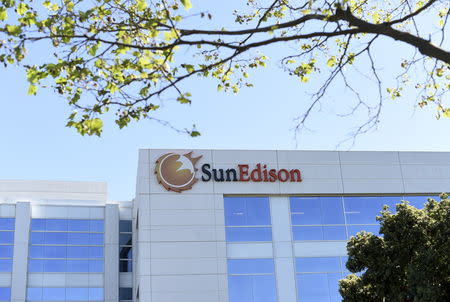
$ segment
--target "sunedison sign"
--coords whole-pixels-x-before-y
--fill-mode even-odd
[[[213,181],[220,182],[274,182],[278,181],[283,182],[302,182],[301,173],[299,169],[277,169],[271,168],[264,164],[259,163],[252,166],[248,164],[238,164],[236,168],[220,169],[212,168],[210,163],[204,163],[201,168],[201,179],[205,182]],[[194,176],[198,170],[195,166],[202,156],[193,157],[192,152],[185,154],[168,153],[161,156],[156,160],[155,172],[158,182],[168,191],[180,192],[192,189],[192,186],[199,180]]]

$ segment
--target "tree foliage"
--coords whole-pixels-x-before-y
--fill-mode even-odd
[[[75,110],[69,117],[68,126],[76,128],[81,134],[100,134],[102,130],[102,115],[111,110],[115,113],[117,125],[122,128],[134,120],[153,117],[153,112],[159,108],[159,97],[170,97],[182,104],[191,104],[192,96],[182,83],[193,77],[217,79],[217,89],[237,93],[241,87],[251,87],[249,80],[250,70],[266,66],[269,57],[262,54],[266,46],[284,43],[292,44],[281,51],[286,54],[280,62],[288,74],[299,78],[300,82],[308,82],[315,73],[321,73],[322,86],[313,94],[308,110],[297,119],[298,130],[304,125],[312,110],[318,106],[329,88],[335,81],[353,93],[356,103],[352,104],[353,112],[362,108],[368,112],[368,120],[360,125],[355,134],[364,132],[375,126],[378,121],[382,104],[386,98],[399,98],[405,90],[417,90],[419,107],[435,103],[438,116],[450,116],[450,107],[445,102],[450,86],[450,52],[443,47],[448,46],[446,32],[449,16],[449,0],[247,0],[244,11],[235,11],[234,22],[238,29],[229,30],[214,22],[214,13],[198,8],[198,13],[190,14],[193,3],[189,0],[0,0],[0,63],[6,65],[17,64],[25,67],[31,96],[36,94],[39,86],[50,87],[67,98],[68,102]],[[373,54],[373,46],[383,37],[391,38],[409,46],[415,53],[397,64],[402,68],[394,87],[384,87],[376,66],[376,58],[382,63],[384,54]],[[346,76],[351,68],[366,70],[378,86],[377,105],[370,105],[366,100],[367,96]],[[26,57],[31,45],[36,43],[48,48],[53,56],[28,61]],[[194,28],[196,18],[203,19],[204,28]],[[199,135],[196,130],[185,130],[192,136]]]
[[[345,302],[385,302],[435,302],[450,301],[450,201],[447,194],[442,194],[440,203],[430,198],[423,209],[417,209],[407,204],[407,202],[397,205],[395,214],[390,213],[388,207],[383,210],[381,216],[377,218],[381,225],[380,232],[383,236],[376,236],[370,233],[360,232],[348,242],[347,248],[349,255],[347,267],[353,274],[340,281],[340,292]]]

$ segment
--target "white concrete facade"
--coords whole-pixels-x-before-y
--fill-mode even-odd
[[[345,241],[293,242],[290,230],[289,196],[314,195],[431,195],[450,190],[450,177],[446,172],[450,166],[450,153],[420,152],[349,152],[303,151],[199,150],[140,150],[136,194],[134,205],[134,216],[137,220],[138,249],[134,255],[137,266],[134,276],[135,291],[139,290],[139,301],[164,302],[192,301],[203,302],[228,302],[227,273],[227,258],[274,258],[277,281],[278,301],[287,302],[296,301],[294,266],[293,257],[309,257],[346,256]],[[202,156],[197,165],[198,170],[205,162],[217,169],[237,168],[237,164],[247,164],[251,167],[260,163],[276,169],[301,169],[303,182],[204,182],[200,179],[191,190],[178,193],[168,191],[159,184],[155,175],[155,161],[162,155],[168,153],[185,154],[192,151],[193,157]],[[261,195],[270,196],[273,242],[261,243],[226,243],[225,237],[224,206],[223,197],[229,195]]]

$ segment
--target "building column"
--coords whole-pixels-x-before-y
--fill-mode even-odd
[[[105,207],[105,225],[104,270],[104,294],[105,302],[119,302],[119,218],[119,209],[117,204],[107,204]]]
[[[28,252],[28,246],[31,212],[30,203],[26,202],[18,202],[16,205],[14,240],[13,263],[11,289],[11,302],[26,302],[27,282],[27,274]]]
[[[296,302],[296,292],[295,271],[291,230],[289,203],[289,197],[271,197],[270,200],[272,226],[274,257],[276,281],[278,293],[278,301],[289,302]]]

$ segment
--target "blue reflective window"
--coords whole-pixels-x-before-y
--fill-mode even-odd
[[[70,245],[89,245],[91,244],[90,239],[90,233],[68,233],[68,239],[67,243]]]
[[[340,257],[313,257],[309,258],[296,258],[296,273],[306,273],[327,272],[341,272],[341,262]]]
[[[103,258],[104,256],[104,254],[103,247],[89,247],[89,258]]]
[[[103,288],[89,288],[89,301],[100,301],[104,299]]]
[[[44,244],[45,242],[44,237],[45,239],[45,233],[43,232],[31,232],[30,235],[30,243],[33,244]]]
[[[225,217],[225,224],[228,226],[240,226],[271,225],[269,201],[268,197],[224,197]]]
[[[428,198],[431,198],[437,201],[441,201],[440,200],[439,196],[404,196],[403,199],[404,200],[409,202],[409,204],[419,209],[425,208],[424,207],[425,204],[428,200]]]
[[[14,244],[14,232],[8,231],[0,231],[0,244]]]
[[[338,273],[324,273],[322,274],[301,274],[297,276],[297,286],[299,301],[306,302],[330,302],[341,301],[337,287],[334,283],[338,284],[337,280],[341,279],[342,275]]]
[[[375,235],[379,236],[380,234],[379,235],[380,226],[378,225],[349,225],[348,227],[347,225],[348,239],[350,239],[350,237],[355,236],[358,232],[363,231],[369,232]]]
[[[44,251],[45,247],[43,246],[41,246],[33,245],[29,247],[29,257],[32,258],[44,258]]]
[[[132,259],[132,249],[131,247],[121,246],[119,249],[119,258],[122,259]]]
[[[64,288],[42,288],[42,299],[48,301],[64,301],[66,296],[66,289]]]
[[[290,202],[292,217],[292,225],[310,225],[333,224],[344,224],[344,217],[342,201],[342,197],[291,197]]]
[[[68,220],[68,231],[72,231],[89,232],[90,230],[90,220],[86,220],[70,219],[72,220]]]
[[[129,233],[125,234],[120,234],[119,239],[119,244],[122,245],[132,245],[132,234],[128,234]]]
[[[389,197],[385,196],[377,197],[344,197],[344,202],[347,224],[371,224],[378,223],[375,218],[375,217],[380,215],[380,211],[381,211],[384,205],[388,205],[391,211],[395,211],[395,205],[401,201],[401,197]]]
[[[12,259],[0,259],[0,272],[12,272]]]
[[[91,220],[90,223],[90,231],[93,232],[104,232],[104,221],[102,220]]]
[[[33,259],[29,259],[28,264],[28,272],[43,272],[44,268],[44,260]]]
[[[276,294],[275,275],[231,275],[228,277],[229,287],[229,302],[276,302],[277,300]]]
[[[67,260],[67,272],[89,272],[89,260]]]
[[[103,245],[104,241],[104,236],[103,234],[95,233],[90,233],[90,244],[93,245]]]
[[[66,291],[66,301],[88,301],[89,299],[89,289],[87,288],[67,288]]]
[[[32,219],[31,222],[31,230],[34,231],[44,231],[45,229],[45,219]]]
[[[94,273],[100,273],[104,271],[104,269],[103,260],[89,260],[89,272]]]
[[[272,241],[272,232],[271,227],[226,227],[226,240],[230,242],[238,242],[259,241]]]
[[[292,226],[293,234],[293,238],[295,241],[310,240],[346,240],[346,233],[345,226]]]
[[[45,230],[50,231],[67,231],[67,220],[63,219],[47,219],[45,223],[46,223]]]
[[[42,301],[42,288],[27,288],[27,300],[30,301]]]
[[[67,243],[67,233],[57,232],[46,232],[44,236],[44,243],[47,244],[55,244],[66,245]]]
[[[273,259],[229,259],[227,263],[228,265],[228,273],[231,274],[274,274],[274,263]]]
[[[121,288],[123,287],[119,288],[119,300],[132,300],[132,288]]]
[[[11,292],[10,288],[0,287],[0,301],[9,301],[11,296]]]
[[[4,246],[0,246],[0,258],[12,258],[13,256],[13,246],[5,245]]]
[[[14,230],[15,228],[15,219],[13,218],[0,218],[0,230]]]
[[[132,272],[132,261],[130,260],[120,260],[119,263],[119,271],[122,272]]]
[[[48,260],[43,260],[43,272],[66,272],[66,260],[50,259],[46,259]]]
[[[67,257],[66,248],[65,246],[46,246],[44,250],[44,258],[65,258]]]
[[[90,258],[90,248],[92,247],[82,246],[68,246],[67,249],[67,258]]]
[[[131,233],[132,231],[132,221],[130,220],[120,220],[119,225],[119,231],[122,232],[127,232]]]

